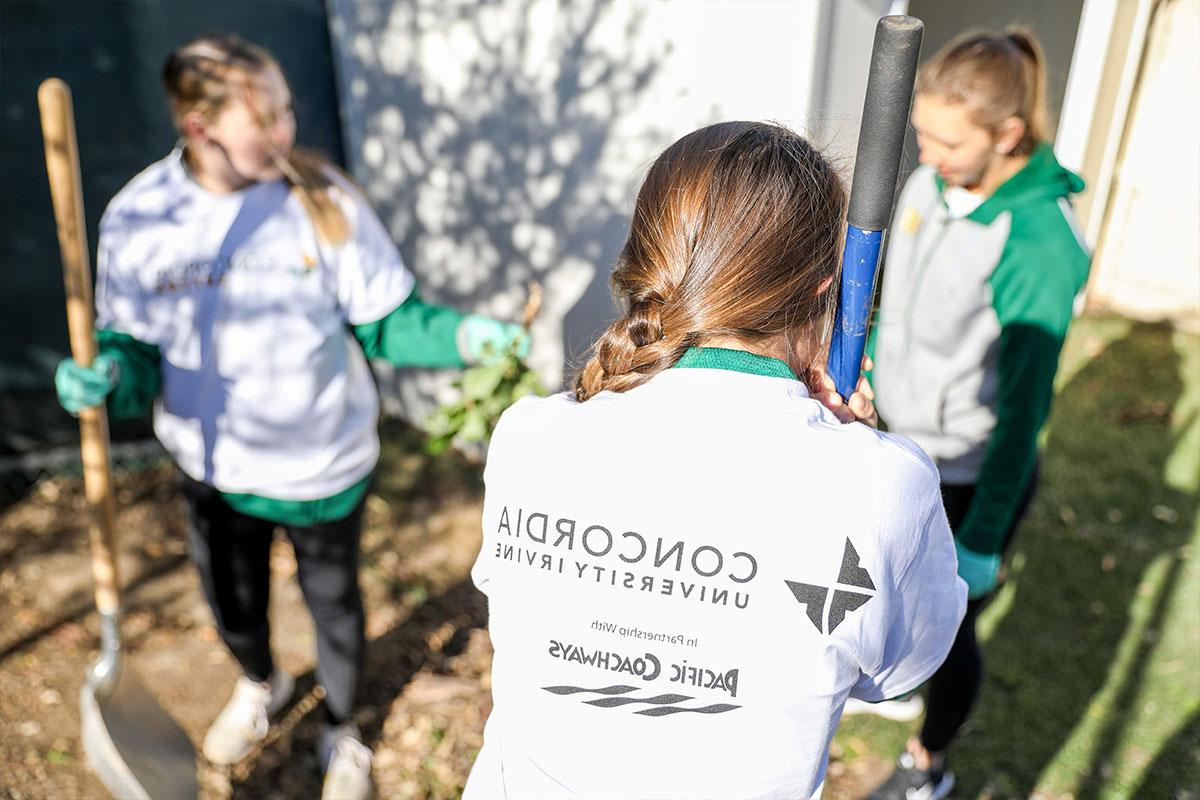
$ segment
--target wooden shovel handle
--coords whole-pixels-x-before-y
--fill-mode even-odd
[[[49,78],[40,85],[38,95],[47,169],[62,259],[70,345],[73,358],[81,366],[90,366],[96,354],[94,331],[92,281],[84,220],[79,160],[70,88],[61,79]],[[112,490],[107,415],[103,405],[80,411],[81,448],[86,498],[94,511],[90,534],[96,603],[100,613],[114,614],[119,606],[119,590],[114,531],[115,504]]]

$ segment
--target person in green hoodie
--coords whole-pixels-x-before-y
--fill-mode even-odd
[[[364,611],[357,577],[364,502],[379,453],[377,393],[367,359],[382,358],[395,365],[458,367],[530,346],[522,327],[424,302],[387,231],[354,185],[331,164],[294,146],[296,127],[288,84],[271,54],[232,35],[209,35],[193,40],[169,55],[162,75],[181,145],[133,179],[109,204],[100,224],[97,290],[98,358],[85,368],[66,358],[55,373],[59,400],[69,412],[104,403],[115,418],[153,412],[155,433],[179,468],[188,519],[189,549],[220,635],[243,670],[232,697],[206,734],[202,752],[211,763],[232,764],[249,755],[292,696],[295,680],[272,661],[268,617],[271,542],[277,526],[284,529],[295,550],[300,588],[316,625],[317,677],[325,691],[325,720],[317,741],[326,798],[366,798],[371,792],[371,757],[352,718],[363,665]]]
[[[1040,46],[1030,31],[1013,27],[1003,33],[971,32],[950,43],[919,71],[911,121],[917,136],[921,165],[905,184],[889,236],[879,315],[868,346],[877,412],[890,431],[910,437],[933,458],[939,469],[943,498],[956,544],[959,574],[968,584],[970,603],[952,651],[929,683],[922,728],[898,760],[895,771],[872,797],[880,800],[917,796],[932,800],[948,795],[955,779],[946,768],[945,752],[969,714],[982,684],[982,659],[975,635],[976,618],[996,588],[1003,553],[1033,494],[1037,473],[1039,432],[1049,412],[1059,353],[1091,260],[1071,207],[1070,196],[1082,190],[1084,181],[1058,163],[1051,149],[1044,96],[1045,68]]]

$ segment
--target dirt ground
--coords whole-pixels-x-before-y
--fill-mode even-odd
[[[421,452],[422,435],[391,422],[383,430],[384,449],[375,488],[368,500],[361,571],[369,642],[361,708],[355,716],[375,754],[374,775],[380,798],[457,798],[482,739],[483,724],[490,709],[490,647],[483,598],[470,583],[469,570],[480,545],[480,468],[452,453],[432,458]],[[106,797],[103,787],[89,771],[79,738],[78,693],[87,667],[96,654],[98,620],[93,608],[87,545],[88,511],[78,478],[60,477],[42,480],[23,499],[0,511],[0,796],[14,800]],[[116,475],[120,569],[125,587],[123,631],[126,662],[197,743],[226,700],[239,672],[218,638],[185,549],[182,504],[176,492],[173,468],[165,464],[150,470]],[[313,682],[314,644],[313,627],[301,600],[290,548],[281,537],[273,550],[272,638],[279,665],[301,676],[296,698],[260,749],[231,770],[200,764],[203,799],[318,797],[320,778],[314,753],[320,691]],[[856,798],[888,768],[877,758],[857,758],[847,764],[835,749],[826,798]]]

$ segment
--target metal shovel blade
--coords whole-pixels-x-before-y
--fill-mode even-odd
[[[85,681],[80,698],[83,745],[92,767],[109,792],[118,800],[195,800],[199,792],[194,746],[188,736],[159,705],[128,668],[122,668],[98,690],[93,680]]]

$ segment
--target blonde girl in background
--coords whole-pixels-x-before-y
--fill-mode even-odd
[[[361,798],[369,795],[371,756],[352,717],[363,664],[364,620],[357,575],[363,506],[379,451],[377,394],[367,361],[379,357],[397,365],[460,367],[515,344],[525,352],[529,343],[520,327],[424,303],[385,228],[350,181],[323,159],[294,147],[296,126],[289,87],[277,62],[264,50],[231,34],[198,37],[169,55],[162,72],[173,120],[182,136],[179,147],[134,178],[110,203],[100,224],[97,300],[99,356],[89,369],[64,359],[55,377],[60,401],[70,412],[106,401],[114,417],[153,413],[155,433],[180,469],[190,551],[221,636],[244,673],[204,739],[203,753],[210,762],[227,765],[245,758],[292,696],[294,678],[273,664],[268,629],[269,551],[275,527],[283,527],[295,550],[300,585],[317,630],[317,680],[325,688],[324,718],[318,745],[326,798]]]
[[[955,539],[960,575],[969,586],[970,603],[952,650],[928,686],[923,727],[899,759],[894,773],[872,798],[938,800],[951,792],[955,778],[946,768],[946,751],[974,705],[982,680],[982,659],[975,635],[976,619],[996,587],[1001,560],[1033,494],[1037,478],[1037,438],[1050,406],[1058,358],[1090,261],[1069,198],[1083,189],[1083,180],[1058,164],[1052,151],[1045,99],[1045,62],[1038,42],[1029,30],[1014,28],[1003,33],[971,32],[950,43],[919,71],[912,115],[922,165],[906,182],[890,232],[879,319],[869,348],[876,362],[871,375],[880,416],[890,431],[910,437],[932,457],[940,473],[942,495]],[[902,705],[920,706],[919,696]]]
[[[829,398],[819,371],[838,265],[845,192],[831,165],[801,137],[777,125],[730,121],[692,132],[668,148],[652,165],[638,196],[628,238],[611,278],[621,315],[598,339],[573,391],[546,398],[524,398],[504,413],[493,435],[485,471],[484,540],[472,577],[488,598],[494,707],[463,797],[546,798],[817,797],[823,782],[831,738],[847,697],[880,700],[910,691],[932,674],[948,650],[966,603],[932,462],[908,441],[838,417],[872,417],[866,385],[844,405]]]

